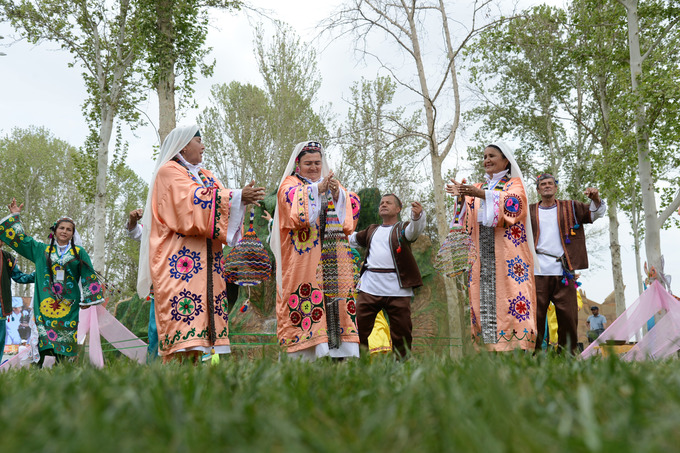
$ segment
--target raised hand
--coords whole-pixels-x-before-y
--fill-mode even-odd
[[[319,193],[323,193],[327,192],[330,188],[330,184],[334,177],[334,174],[331,170],[329,173],[318,186],[319,192]]]
[[[466,184],[466,180],[464,179],[459,183],[452,178],[451,180],[451,184],[447,184],[446,188],[446,192],[452,195],[458,195],[475,197],[480,198],[485,198],[485,191],[470,184]]]
[[[8,206],[8,210],[9,209],[11,214],[16,214],[20,213],[23,208],[24,204],[22,203],[19,205],[17,205],[16,200],[14,197],[11,202]]]
[[[143,209],[139,208],[132,211],[130,211],[129,215],[128,226],[128,230],[133,230],[136,226],[138,222],[142,218],[143,214]]]
[[[446,193],[451,194],[449,195],[457,196],[461,195],[459,188],[462,184],[462,183],[463,182],[459,183],[454,179],[452,178],[450,179],[451,183],[447,183],[445,189]]]
[[[337,202],[339,195],[339,190],[340,184],[338,180],[334,178],[333,178],[329,180],[329,188],[331,192],[334,201]]]
[[[265,191],[264,187],[254,187],[255,183],[253,179],[252,181],[243,188],[241,197],[242,201],[245,205],[252,204],[259,206],[259,201],[265,198]]]
[[[411,217],[413,220],[417,220],[421,217],[423,210],[422,204],[416,201],[415,201],[411,203],[412,210],[411,213]]]
[[[600,201],[599,191],[598,189],[593,187],[588,187],[584,192],[585,195],[590,199],[599,205]]]

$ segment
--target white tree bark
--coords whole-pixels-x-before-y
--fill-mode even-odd
[[[615,199],[607,200],[607,212],[609,220],[610,251],[611,255],[612,271],[612,275],[614,286],[616,309],[617,317],[626,310],[625,296],[625,287],[623,279],[621,252],[621,248],[619,238],[619,227],[617,203]]]
[[[645,229],[645,251],[649,269],[655,268],[658,276],[663,273],[660,234],[662,223],[668,218],[664,216],[668,210],[659,216],[655,194],[655,188],[650,155],[648,125],[645,106],[639,92],[639,80],[642,74],[642,64],[644,60],[640,47],[638,4],[638,0],[618,0],[626,9],[627,16],[629,51],[629,61],[631,76],[631,89],[635,99],[636,107],[635,113],[636,137],[636,142],[638,157],[638,171],[642,200]],[[672,206],[675,210],[680,202],[680,197],[676,196]],[[665,282],[661,282],[665,287]]]

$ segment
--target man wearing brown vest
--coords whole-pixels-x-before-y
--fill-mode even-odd
[[[368,348],[368,338],[373,328],[376,316],[383,308],[387,312],[393,349],[404,359],[412,345],[412,327],[410,306],[413,295],[413,288],[422,286],[422,279],[415,259],[411,251],[411,245],[424,230],[426,223],[422,205],[414,201],[411,206],[411,220],[404,222],[399,220],[402,207],[402,203],[395,194],[387,194],[382,197],[379,206],[379,213],[383,223],[371,225],[364,230],[352,234],[348,239],[352,247],[361,247],[367,249],[367,255],[361,270],[361,279],[357,299],[357,325],[361,344]]]
[[[536,318],[538,334],[536,341],[536,350],[540,350],[545,336],[547,310],[551,300],[555,306],[558,328],[557,333],[559,351],[568,346],[570,353],[575,353],[577,345],[577,322],[578,318],[577,287],[574,276],[575,270],[588,268],[588,259],[583,224],[592,222],[604,215],[606,208],[605,202],[601,200],[597,189],[590,187],[583,193],[591,200],[590,204],[569,200],[556,200],[557,182],[553,175],[544,174],[537,177],[537,190],[542,201],[529,206],[538,262],[540,269],[535,268],[535,279],[537,298]]]

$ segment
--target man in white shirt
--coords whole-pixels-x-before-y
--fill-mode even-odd
[[[536,343],[536,351],[541,349],[546,329],[546,313],[551,300],[555,306],[558,328],[557,334],[559,351],[567,347],[572,354],[576,352],[578,311],[577,300],[577,284],[574,276],[575,270],[588,268],[588,261],[583,224],[590,223],[603,216],[606,211],[606,204],[600,197],[597,188],[587,188],[584,193],[591,201],[589,204],[571,200],[556,200],[557,181],[552,174],[542,174],[537,179],[537,191],[541,198],[541,202],[530,205],[530,211],[538,262],[534,270],[537,298],[536,320],[538,333]]]
[[[411,220],[406,222],[399,221],[402,203],[395,194],[387,194],[382,197],[379,206],[379,214],[382,219],[382,225],[374,224],[365,229],[349,236],[349,246],[367,248],[367,255],[361,270],[361,278],[360,289],[357,296],[357,325],[361,344],[368,348],[368,338],[373,328],[377,314],[384,309],[388,316],[393,347],[401,358],[405,358],[412,345],[412,326],[410,306],[413,295],[413,288],[422,286],[422,281],[418,267],[411,251],[411,245],[425,229],[426,219],[421,203],[415,201],[411,205]]]

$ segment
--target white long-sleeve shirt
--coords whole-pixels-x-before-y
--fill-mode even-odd
[[[362,274],[360,286],[361,291],[377,296],[395,296],[400,297],[413,295],[413,289],[400,287],[397,273],[379,273],[367,271]],[[395,267],[390,246],[390,235],[393,225],[380,225],[373,234],[370,245],[370,252],[367,258],[367,269],[394,269]],[[418,220],[413,220],[406,226],[404,234],[409,243],[415,241],[424,230],[426,225],[426,217],[424,211]],[[356,248],[360,247],[356,240],[356,232],[349,236],[350,246]]]
[[[555,257],[560,257],[565,253],[561,242],[557,211],[557,204],[545,209],[539,203],[538,210],[538,219],[540,227],[540,234],[536,246],[538,261],[540,265],[540,270],[534,267],[535,275],[546,276],[561,276],[563,272],[562,265]],[[591,218],[593,222],[604,215],[606,211],[606,204],[604,200],[601,200],[600,207],[596,206],[595,202],[591,200],[590,209]]]

